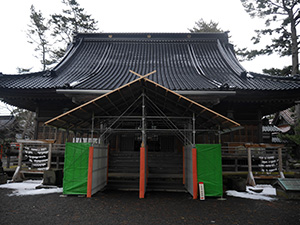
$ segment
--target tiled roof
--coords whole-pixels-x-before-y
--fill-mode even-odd
[[[281,130],[277,127],[274,125],[268,125],[266,126],[262,126],[262,131],[266,133],[268,133],[281,132]]]
[[[289,110],[291,109],[287,109],[279,112],[280,117],[281,117],[290,125],[294,125],[295,123],[295,118],[294,120],[292,115],[293,113]]]
[[[99,34],[79,34],[75,37],[74,42],[62,61],[51,71],[47,71],[22,75],[0,75],[0,88],[29,89],[61,88],[107,90],[113,90],[135,79],[134,75],[128,71],[132,70],[142,75],[154,70],[158,71],[148,78],[172,90],[221,90],[226,89],[233,90],[294,90],[300,88],[300,78],[281,78],[253,73],[248,73],[240,64],[235,57],[232,45],[228,43],[227,34],[223,33],[210,34],[206,33],[136,33],[111,33],[101,33]]]

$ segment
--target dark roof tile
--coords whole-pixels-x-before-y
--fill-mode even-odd
[[[184,33],[180,34],[164,33],[101,33],[99,34],[78,34],[62,61],[51,71],[47,71],[22,75],[0,75],[0,88],[27,89],[62,88],[108,90],[112,90],[138,78],[128,71],[132,70],[140,74],[145,74],[154,70],[158,71],[148,78],[172,90],[218,90],[225,86],[238,90],[291,90],[300,88],[300,78],[281,78],[253,73],[247,73],[237,60],[234,54],[232,46],[228,42],[227,33]],[[242,72],[247,76],[241,76]]]

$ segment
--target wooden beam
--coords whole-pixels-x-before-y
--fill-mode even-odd
[[[196,105],[197,106],[202,108],[212,114],[214,114],[223,119],[226,120],[230,121],[233,125],[234,126],[240,126],[240,124],[220,114],[200,104],[188,98],[173,91],[153,81],[148,79],[149,78],[143,78],[147,81],[164,89],[173,94],[178,96],[179,97]]]
[[[152,74],[156,73],[156,70],[153,71],[143,76],[139,75],[137,76],[142,76],[137,79],[130,82],[118,88],[100,96],[79,106],[74,108],[75,109],[69,110],[70,111],[64,113],[45,122],[46,125],[52,122],[69,114],[90,104],[111,94],[118,91],[119,90],[127,86],[129,86],[134,83],[135,83],[140,80],[143,79],[148,76]],[[132,73],[136,74],[136,75],[138,74],[132,71]]]

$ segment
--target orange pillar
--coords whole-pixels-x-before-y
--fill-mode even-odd
[[[139,191],[139,198],[144,198],[145,190],[145,147],[141,147],[140,150],[140,174]]]
[[[192,162],[193,178],[193,199],[197,199],[198,195],[198,191],[197,176],[197,150],[198,149],[194,148],[192,150]]]
[[[93,163],[93,155],[94,147],[90,146],[92,147],[89,147],[89,154],[88,169],[88,173],[87,190],[87,197],[90,198],[92,194],[92,179]]]

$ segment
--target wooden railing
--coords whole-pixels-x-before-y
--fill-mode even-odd
[[[288,171],[287,160],[288,153],[287,148],[282,145],[260,144],[233,144],[231,143],[226,146],[222,146],[222,160],[223,172],[248,172],[248,183],[254,185],[255,185],[254,176],[266,175],[270,177],[272,176],[284,177],[283,171]]]
[[[288,152],[286,147],[282,145],[277,145],[255,144],[239,144],[241,145],[222,146],[222,157],[223,171],[238,172],[248,171],[248,148],[252,149],[251,150],[252,170],[254,172],[274,172],[270,166],[275,159],[279,161],[274,164],[279,165],[280,161],[278,157],[282,158],[282,165],[283,169],[287,171],[288,167],[285,162],[286,162]],[[281,149],[281,156],[279,156],[278,150]],[[272,161],[269,164],[265,161]]]
[[[222,162],[223,172],[231,172],[235,173],[242,172],[251,174],[247,176],[255,176],[258,174],[278,174],[279,176],[283,176],[283,171],[289,171],[287,160],[288,153],[287,148],[282,145],[260,144],[231,143],[229,143],[225,146],[222,146]],[[8,163],[14,163],[15,166],[27,167],[29,163],[27,159],[23,158],[25,155],[24,149],[28,147],[46,147],[50,152],[48,156],[49,161],[47,167],[48,168],[62,169],[64,165],[64,161],[65,145],[39,141],[35,142],[29,141],[31,142],[22,142],[22,149],[21,160],[19,150],[20,146],[11,150],[10,160],[8,159]],[[10,165],[6,165],[3,162],[3,167],[9,168]],[[14,159],[17,162],[13,162]]]
[[[36,147],[44,147],[48,149],[49,148],[49,144],[51,144],[51,153],[50,168],[57,168],[55,169],[63,168],[64,163],[64,159],[65,145],[63,144],[50,143],[38,141],[29,141],[26,143],[25,141],[22,145],[23,150],[27,148]],[[19,155],[20,143],[13,143],[8,153],[6,155],[5,153],[5,158],[3,158],[3,167],[6,168],[14,167],[18,165],[19,157]],[[26,167],[29,163],[30,162],[26,159],[28,158],[23,158],[26,154],[25,150],[22,153],[22,164]]]

